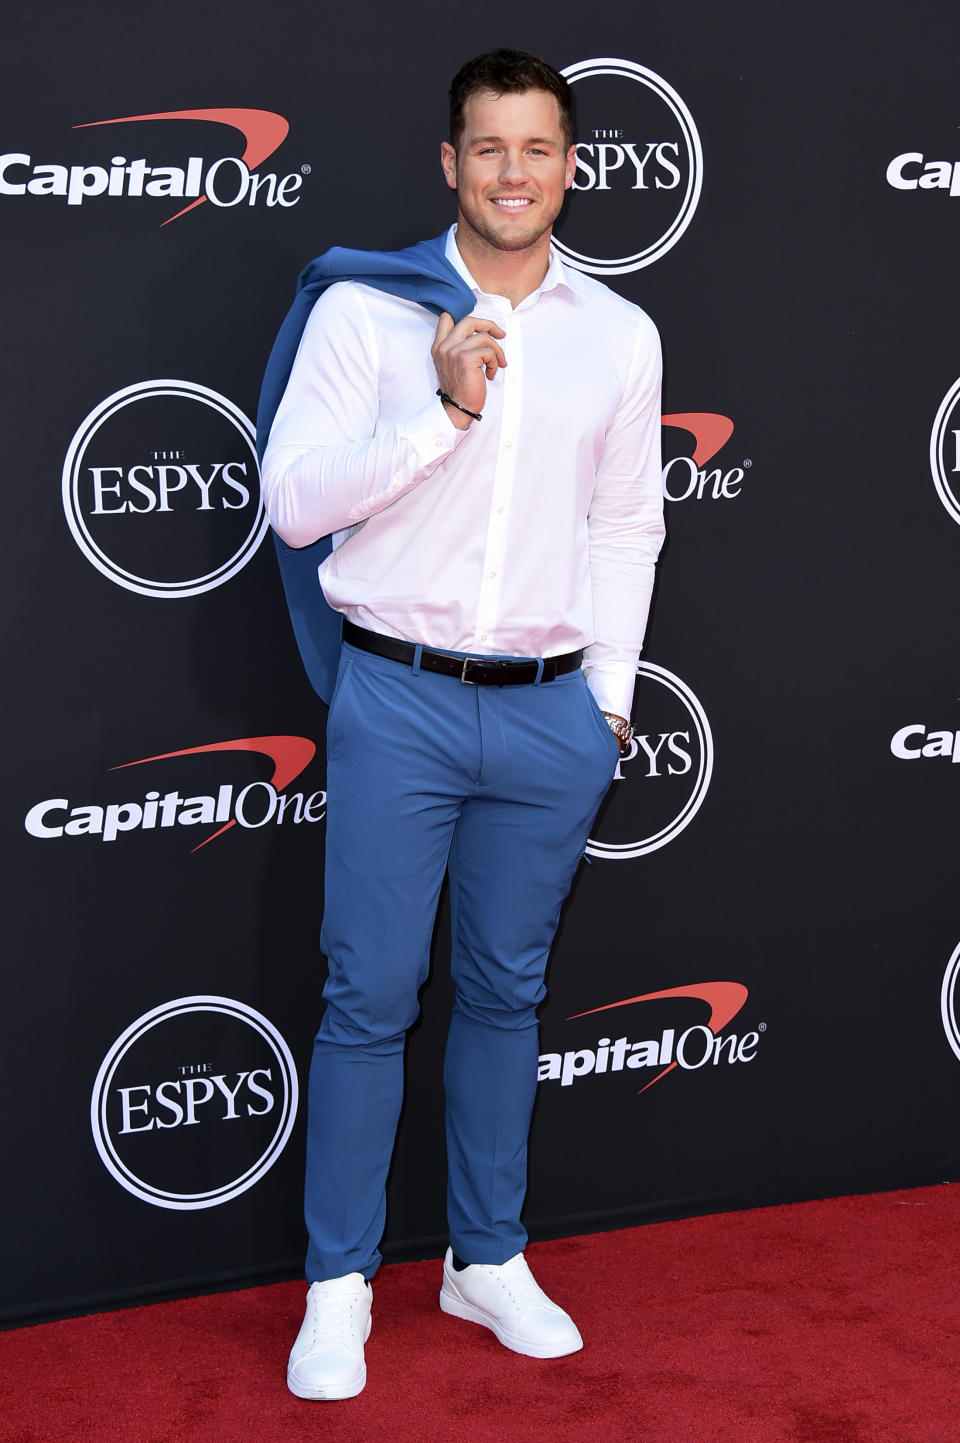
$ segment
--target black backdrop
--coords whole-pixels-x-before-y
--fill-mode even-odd
[[[664,337],[668,536],[636,701],[641,743],[602,813],[552,960],[527,1218],[532,1236],[960,1176],[952,1113],[960,1078],[954,983],[960,961],[956,866],[960,668],[955,644],[960,507],[956,244],[960,215],[960,107],[949,4],[815,6],[779,14],[753,0],[722,8],[692,0],[615,14],[516,0],[468,22],[433,0],[406,12],[293,3],[70,7],[47,0],[4,21],[2,108],[7,534],[3,618],[7,673],[6,922],[2,1316],[11,1322],[91,1305],[290,1273],[300,1265],[302,1121],[295,1104],[319,1011],[324,717],[300,669],[271,552],[262,536],[247,432],[268,347],[305,261],[332,243],[392,247],[438,231],[453,217],[437,163],[448,77],[469,54],[503,43],[540,51],[561,68],[613,56],[607,75],[574,73],[584,165],[558,236],[654,317]],[[409,1050],[407,1102],[391,1187],[387,1256],[439,1253],[443,1242],[443,1165],[438,1070],[448,999],[442,917],[433,976]]]

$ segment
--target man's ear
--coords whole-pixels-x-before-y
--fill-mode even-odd
[[[445,141],[441,145],[441,164],[447,184],[450,188],[455,190],[457,185],[457,162],[456,151],[450,143]]]
[[[564,187],[566,189],[570,189],[575,175],[577,154],[576,144],[570,146],[567,153],[566,160]]]

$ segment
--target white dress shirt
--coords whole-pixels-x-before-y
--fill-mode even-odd
[[[583,647],[586,679],[601,708],[628,717],[663,529],[660,450],[660,352],[657,331],[644,312],[592,278],[566,267],[554,250],[542,286],[514,308],[505,297],[481,292],[460,258],[453,227],[447,237],[446,256],[477,295],[475,314],[501,325],[507,366],[488,384],[482,420],[458,431],[436,395],[437,380],[430,353],[437,320],[423,307],[355,282],[336,283],[323,293],[311,312],[285,393],[273,422],[261,475],[269,522],[289,545],[299,548],[333,532],[335,549],[318,570],[327,603],[362,627],[440,649],[503,656],[552,656]]]

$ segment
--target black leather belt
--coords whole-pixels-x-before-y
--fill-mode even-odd
[[[581,667],[583,650],[543,659],[542,664],[536,660],[500,660],[471,657],[464,658],[422,647],[420,655],[420,668],[425,671],[439,673],[472,685],[506,685],[531,684],[537,681],[547,682]],[[361,628],[345,619],[343,625],[343,640],[356,648],[408,665],[414,665],[416,649],[415,644]]]

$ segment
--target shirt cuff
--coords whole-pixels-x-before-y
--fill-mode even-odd
[[[635,673],[625,675],[585,668],[585,676],[590,690],[601,710],[630,720],[635,681]]]
[[[419,460],[420,468],[426,467],[448,455],[459,445],[468,432],[456,427],[450,419],[443,404],[438,398],[434,398],[419,412],[399,426],[399,432],[413,447]]]

